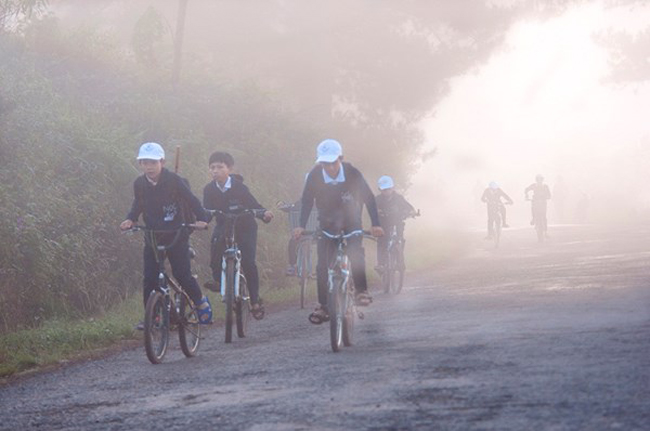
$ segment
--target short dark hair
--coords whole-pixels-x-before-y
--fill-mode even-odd
[[[213,164],[214,163],[223,163],[230,168],[234,165],[234,159],[229,153],[216,151],[218,152],[216,152],[212,153],[209,158],[209,165]]]

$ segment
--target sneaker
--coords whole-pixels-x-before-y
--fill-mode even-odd
[[[357,292],[355,298],[355,304],[358,306],[366,306],[371,305],[369,304],[373,302],[372,296],[366,291],[361,291],[363,292]]]
[[[319,306],[309,315],[308,320],[313,324],[321,324],[325,322],[329,321],[329,317],[327,309],[322,306]]]
[[[134,330],[143,331],[144,331],[144,321],[140,321],[139,323],[134,326]]]
[[[212,311],[210,303],[208,298],[205,295],[200,302],[197,307],[197,312],[200,324],[208,324],[212,323]]]

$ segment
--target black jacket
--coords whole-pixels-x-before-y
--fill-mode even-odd
[[[241,181],[239,176],[231,175],[231,188],[224,193],[218,187],[215,181],[212,181],[205,186],[203,192],[203,205],[206,209],[213,210],[219,210],[224,212],[228,212],[234,209],[264,209],[250,192],[247,186]],[[248,215],[237,218],[236,231],[244,230],[257,229],[257,225],[252,215]],[[217,220],[214,232],[218,237],[223,228],[223,222],[217,215]]]
[[[141,214],[145,224],[149,229],[162,230],[170,230],[178,228],[183,222],[183,207],[190,209],[199,221],[208,221],[209,219],[199,200],[191,191],[186,181],[176,174],[163,167],[158,183],[154,186],[143,174],[134,181],[134,198],[131,208],[126,218],[136,223]]]
[[[362,228],[362,209],[365,204],[371,220],[372,226],[379,226],[379,220],[375,198],[371,190],[360,171],[348,163],[342,163],[345,177],[345,181],[335,185],[325,183],[323,176],[323,168],[319,165],[315,166],[308,175],[301,199],[302,204],[300,220],[300,226],[305,228],[314,203],[318,211],[318,217],[321,228],[334,233],[343,229],[347,231]]]

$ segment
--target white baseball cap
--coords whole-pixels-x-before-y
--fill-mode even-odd
[[[394,187],[394,183],[392,178],[389,176],[384,175],[386,176],[381,176],[378,180],[378,188],[381,190],[389,189]]]
[[[319,144],[317,148],[317,158],[316,163],[324,162],[329,163],[335,162],[342,154],[342,149],[341,145],[338,141],[331,139],[326,139]]]
[[[148,142],[150,143],[145,143],[141,145],[137,158],[137,160],[147,159],[152,160],[160,160],[165,158],[165,153],[163,148],[159,144],[152,142]]]

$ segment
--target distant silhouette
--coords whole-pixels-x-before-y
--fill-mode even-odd
[[[547,214],[547,201],[552,197],[548,185],[544,184],[544,177],[538,174],[536,177],[536,182],[532,184],[525,189],[525,196],[526,200],[531,200],[528,193],[533,192],[531,208],[532,212],[532,219],[530,224],[538,228],[538,239],[541,241],[548,236],[547,233],[548,229]]]
[[[506,220],[506,209],[502,198],[505,199],[505,204],[513,204],[512,199],[501,189],[497,183],[493,181],[489,185],[484,191],[481,198],[481,201],[487,204],[487,208],[488,220],[487,224],[488,234],[486,239],[491,239],[495,232],[495,213],[497,212],[501,214],[502,227],[506,228],[509,227]]]

